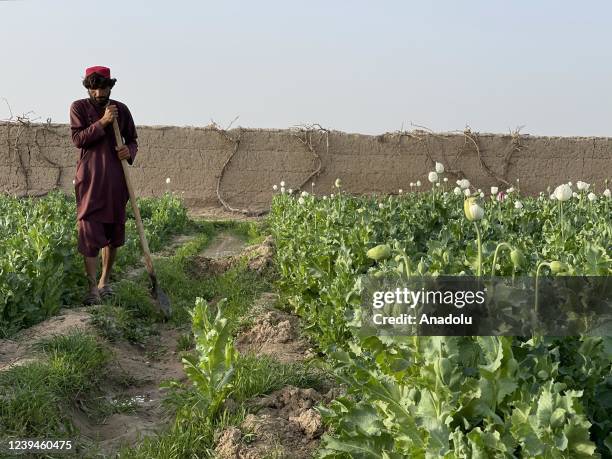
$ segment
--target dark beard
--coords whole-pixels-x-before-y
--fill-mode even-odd
[[[109,101],[109,97],[100,98],[96,98],[92,96],[90,96],[90,99],[92,103],[96,106],[100,108],[103,107],[105,107]]]

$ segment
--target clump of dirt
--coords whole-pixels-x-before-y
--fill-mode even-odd
[[[31,349],[33,344],[43,339],[58,335],[66,334],[76,328],[90,332],[93,328],[90,323],[92,315],[90,306],[81,308],[67,309],[60,310],[58,315],[52,317],[27,329],[21,331],[11,339],[0,339],[0,371],[6,370],[14,366],[22,365],[35,359],[32,355]]]
[[[260,274],[264,272],[272,263],[274,252],[273,240],[270,235],[260,244],[249,246],[243,248],[242,242],[230,235],[222,234],[219,239],[214,241],[214,243],[201,254],[193,258],[188,268],[190,273],[196,276],[213,275],[218,275],[237,265],[245,258],[247,259],[247,268]],[[235,245],[237,240],[240,244],[239,246]],[[230,252],[232,255],[225,255]]]
[[[198,277],[203,277],[209,275],[215,276],[223,273],[231,268],[235,263],[234,257],[226,257],[218,259],[206,257],[201,255],[197,255],[192,258],[190,263],[187,267],[188,274]]]
[[[243,256],[246,256],[248,260],[248,269],[261,274],[264,270],[272,265],[274,254],[273,236],[268,236],[262,243],[244,248]]]
[[[248,414],[239,429],[235,427],[226,428],[221,433],[217,442],[216,452],[221,459],[254,459],[274,454],[278,457],[299,459],[304,458],[311,458],[319,443],[319,438],[323,432],[323,425],[320,414],[313,407],[326,399],[314,389],[301,389],[292,386],[288,386],[267,396],[258,398],[252,402],[253,407],[258,409],[257,414]]]
[[[235,342],[235,347],[239,353],[265,355],[272,357],[282,363],[288,363],[302,361],[313,355],[311,347],[306,339],[300,336],[299,321],[297,316],[275,309],[264,309],[255,319],[253,325],[245,331],[239,334]],[[270,301],[272,295],[262,297],[264,301]],[[262,309],[261,305],[255,305],[253,310]]]

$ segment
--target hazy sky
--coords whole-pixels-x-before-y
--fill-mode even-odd
[[[612,3],[603,1],[321,1],[138,1],[0,0],[0,96],[7,99],[16,115],[32,110],[43,120],[67,123],[69,104],[87,95],[80,82],[86,66],[108,65],[118,81],[111,97],[128,103],[137,125],[207,126],[212,120],[225,127],[238,115],[234,127],[285,128],[300,124],[318,123],[331,129],[372,134],[411,128],[411,122],[439,131],[461,130],[468,124],[478,132],[505,132],[523,125],[522,132],[537,135],[585,135],[612,136]],[[8,107],[0,100],[0,119],[9,117]]]

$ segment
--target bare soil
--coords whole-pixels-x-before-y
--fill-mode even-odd
[[[96,442],[102,453],[109,454],[118,450],[121,446],[134,444],[142,437],[161,431],[171,419],[166,419],[162,406],[163,390],[159,387],[162,382],[169,380],[187,381],[177,351],[177,343],[180,335],[179,331],[167,325],[160,325],[158,329],[159,334],[146,344],[145,348],[125,342],[112,343],[113,359],[107,368],[103,397],[110,403],[126,403],[132,406],[132,411],[125,413],[116,413],[98,422],[75,411],[73,420],[83,436]]]
[[[251,405],[257,410],[257,414],[248,414],[239,428],[233,427],[227,428],[220,434],[216,449],[218,456],[223,459],[254,459],[272,455],[276,457],[301,459],[306,458],[311,458],[318,445],[318,439],[324,431],[321,416],[312,408],[323,400],[323,396],[313,389],[299,389],[290,385],[267,396],[258,398],[252,401]]]
[[[235,347],[239,353],[244,354],[267,355],[283,363],[287,363],[303,361],[313,355],[312,348],[309,342],[301,335],[297,316],[272,308],[277,299],[277,295],[272,293],[264,293],[253,306],[252,314],[256,316],[253,325],[246,330],[240,333],[235,341]]]
[[[199,277],[207,275],[218,275],[235,266],[244,258],[248,259],[247,264],[248,269],[259,273],[263,273],[265,269],[271,266],[274,254],[273,242],[271,237],[266,238],[262,243],[245,247],[244,242],[230,234],[223,234],[213,240],[208,248],[201,254],[193,258],[191,264],[188,268],[191,274]]]

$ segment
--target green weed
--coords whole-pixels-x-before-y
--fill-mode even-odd
[[[3,435],[20,438],[46,438],[74,433],[74,428],[67,417],[66,410],[75,395],[84,393],[94,388],[98,382],[101,374],[100,370],[110,358],[109,352],[93,337],[77,330],[67,335],[53,337],[40,342],[35,347],[41,354],[41,360],[15,367],[0,373],[0,429]]]
[[[324,373],[306,364],[300,362],[292,363],[281,363],[268,356],[252,356],[248,355],[240,357],[236,366],[236,374],[234,380],[234,390],[231,396],[238,402],[242,402],[254,397],[270,393],[289,385],[304,388],[313,388],[317,390],[324,388],[327,384]]]

